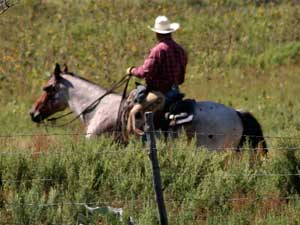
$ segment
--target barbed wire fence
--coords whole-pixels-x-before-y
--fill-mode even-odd
[[[56,132],[50,133],[51,132],[45,133],[27,133],[23,132],[25,133],[14,133],[0,134],[0,139],[3,138],[14,138],[31,137],[38,136],[36,137],[41,137],[46,136],[44,137],[51,136],[81,136],[94,135],[94,133],[73,132],[69,132],[63,133]],[[262,137],[266,139],[278,139],[295,140],[299,140],[300,142],[300,136],[287,136],[267,135],[262,135],[264,136],[256,135],[247,135],[218,133],[214,133],[196,132],[193,131],[189,133],[190,132],[185,131],[185,133],[189,134],[191,133],[195,135],[202,135],[206,136],[210,135],[221,136],[235,136],[256,137]],[[159,133],[163,134],[165,133],[172,134],[176,134],[179,132],[175,131],[170,131],[159,131]],[[112,131],[108,132],[104,133],[110,135],[112,134],[117,133],[123,133],[120,131]],[[157,131],[153,131],[156,135]]]
[[[230,202],[251,202],[253,205],[259,202],[278,201],[296,201],[300,200],[300,197],[296,196],[289,196],[285,197],[275,196],[257,196],[249,197],[244,197],[228,198],[216,197],[215,201]],[[0,139],[11,139],[39,137],[47,137],[56,136],[60,137],[69,136],[85,136],[85,133],[48,133],[44,134],[26,133],[18,133],[14,134],[0,134]],[[109,202],[94,201],[94,202],[75,202],[55,202],[39,204],[33,203],[22,203],[23,206],[36,207],[40,208],[55,207],[63,205],[70,205],[77,207],[110,204]],[[300,177],[300,173],[241,173],[237,174],[225,172],[219,176],[228,177],[244,176],[261,177]],[[8,155],[21,154],[41,155],[62,154],[74,154],[74,150],[54,151],[42,151],[38,152],[30,151],[21,151],[3,150],[0,151],[0,156]],[[29,179],[0,179],[0,186],[26,182],[32,183],[41,182],[55,182],[56,179],[44,177],[37,177]],[[141,151],[140,146],[135,148],[131,148],[120,150],[107,150],[101,151],[101,154],[122,154],[137,151]],[[270,139],[291,140],[300,141],[300,137],[296,136],[277,136],[265,135],[264,139]],[[267,150],[288,150],[295,151],[300,150],[300,146],[283,146],[279,147],[275,146],[271,146]],[[173,199],[167,198],[163,200],[167,203],[182,202],[182,199]],[[200,215],[196,217],[200,220],[207,220],[210,215]],[[13,202],[11,203],[6,203],[7,206],[13,206],[21,203]],[[187,199],[186,197],[185,201],[192,200],[194,201],[201,200],[200,198],[193,198]],[[126,205],[126,201],[120,201],[119,205]],[[87,154],[94,154],[96,151],[86,151]],[[254,149],[246,147],[241,150],[252,150]],[[142,200],[129,199],[129,201],[133,202]],[[235,148],[226,148],[226,150],[235,150]],[[196,133],[202,135],[209,135],[205,133]],[[228,135],[226,134],[212,134],[215,135]],[[224,150],[223,148],[215,150]]]
[[[250,135],[241,135],[247,138],[252,137],[256,137],[260,138],[262,137],[267,140],[268,144],[266,150],[271,151],[275,150],[278,151],[286,151],[284,150],[292,151],[296,151],[300,150],[300,136],[286,136],[268,135],[264,136]],[[14,133],[0,134],[0,146],[2,140],[2,143],[9,142],[13,139],[31,138],[54,137],[80,137],[84,138],[89,133],[75,132],[68,132],[64,133],[56,132],[51,133],[47,132],[48,133]],[[56,154],[70,154],[74,153],[74,150],[63,149],[65,151],[58,151],[60,150],[54,151],[29,151],[25,149],[21,151],[17,151],[17,149],[11,150],[13,149],[5,150],[3,147],[0,152],[0,155],[21,154],[41,155]],[[104,154],[117,153],[123,154],[127,152],[136,151],[141,151],[141,149],[137,147],[132,147],[129,149],[122,149],[122,151],[116,150],[104,150],[100,153]],[[270,145],[269,142],[274,140],[291,141],[299,141],[299,146],[291,145],[285,145],[287,146],[279,145]],[[197,132],[193,132],[194,135],[200,135],[207,136],[211,135],[216,136],[230,136],[235,134],[210,133]],[[221,147],[217,148],[214,148],[214,150],[219,151],[227,150],[231,151],[235,151],[236,147]],[[166,131],[157,133],[155,130],[155,135],[161,136],[166,132],[169,134],[178,133],[171,131]],[[239,149],[242,151],[253,151],[253,148],[247,146],[245,146]],[[105,135],[111,137],[117,132],[113,131],[114,132],[106,132]],[[176,146],[172,146],[173,150],[178,150]],[[87,151],[86,154],[93,153],[93,151]]]
[[[92,135],[92,136],[96,135],[94,133],[72,132],[64,132],[66,133],[59,132],[55,132],[51,133],[46,129],[47,133],[33,133],[27,132],[29,133],[22,132],[24,133],[12,133],[0,134],[0,140],[11,139],[23,138],[30,137],[54,137],[56,136],[61,137],[65,136],[66,137],[73,137],[71,136],[83,137]],[[292,140],[299,141],[300,143],[300,136],[289,136],[267,135],[262,135],[264,136],[256,135],[243,135],[231,133],[232,134],[224,133],[211,133],[199,132],[191,131],[193,132],[184,131],[184,133],[195,137],[198,136],[225,136],[229,137],[232,136],[236,136],[248,138],[263,138],[267,140]],[[170,136],[171,140],[172,139],[172,135],[176,135],[180,136],[183,132],[181,132],[169,130],[170,131],[153,131],[156,137],[161,136],[166,134]],[[120,131],[111,131],[109,132],[105,132],[104,135],[109,136],[111,136],[119,133],[121,136],[122,132]],[[300,145],[299,147],[293,147],[294,151],[300,149]],[[230,148],[226,147],[226,149],[237,149],[235,148]],[[222,149],[214,149],[217,150],[224,150],[224,148],[220,148]],[[284,150],[284,147],[279,147],[283,150]],[[291,146],[287,147],[285,148],[291,148],[289,147]],[[275,149],[275,146],[274,148],[271,149]]]

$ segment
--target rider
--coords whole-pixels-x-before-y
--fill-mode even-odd
[[[146,110],[154,112],[163,109],[165,101],[165,95],[173,89],[177,89],[179,85],[184,82],[187,62],[187,55],[184,49],[172,39],[172,33],[177,30],[180,26],[178,23],[171,23],[166,16],[158,16],[155,21],[154,27],[148,27],[155,32],[158,42],[151,50],[143,65],[136,67],[132,66],[127,69],[127,74],[135,76],[139,78],[144,78],[146,82],[146,86],[147,94],[143,100],[136,103],[130,112],[127,125],[128,132],[134,131],[137,134],[141,135],[144,132],[137,128],[135,123],[135,119],[138,113],[145,112]]]

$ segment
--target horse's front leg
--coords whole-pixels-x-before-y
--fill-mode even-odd
[[[93,133],[86,132],[85,138],[88,139],[89,139],[93,138],[97,136],[96,134],[91,134]]]

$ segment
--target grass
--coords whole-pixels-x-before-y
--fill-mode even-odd
[[[131,65],[139,65],[155,42],[154,35],[147,28],[157,15],[165,14],[183,26],[173,37],[188,50],[189,62],[186,81],[182,88],[187,97],[220,102],[233,107],[249,110],[261,123],[265,134],[274,138],[267,138],[270,151],[266,159],[258,158],[248,151],[238,154],[231,152],[208,153],[204,148],[200,150],[186,144],[184,137],[174,143],[157,142],[163,185],[170,224],[299,224],[299,177],[291,174],[299,174],[300,152],[291,150],[299,147],[299,139],[277,137],[299,137],[300,121],[298,114],[300,107],[297,97],[299,92],[300,10],[297,1],[265,1],[208,0],[148,1],[141,0],[87,1],[48,1],[26,0],[13,7],[0,16],[1,33],[0,70],[0,147],[0,224],[72,224],[81,222],[85,224],[121,224],[109,216],[89,215],[81,203],[92,203],[91,206],[105,206],[122,207],[126,216],[131,216],[141,224],[156,224],[157,209],[155,204],[151,176],[151,169],[146,149],[140,142],[135,141],[125,148],[114,145],[108,136],[90,141],[84,140],[82,126],[77,122],[66,128],[52,128],[38,127],[29,120],[28,111],[41,91],[41,87],[53,70],[56,62],[67,63],[70,70],[105,87],[109,87],[124,75],[126,68]],[[73,135],[50,135],[67,133]]]
[[[5,194],[2,198],[2,211],[4,224],[11,222],[15,224],[38,224],[42,222],[53,224],[68,222],[73,223],[85,215],[85,209],[81,203],[89,203],[93,206],[108,204],[115,207],[121,207],[125,209],[126,215],[130,215],[139,220],[141,224],[152,224],[156,214],[149,159],[144,147],[139,143],[133,143],[122,149],[112,145],[109,139],[103,139],[87,142],[82,138],[75,143],[71,137],[56,145],[49,145],[48,150],[35,155],[35,151],[10,149],[1,162],[2,179],[5,179],[1,186]],[[280,176],[264,176],[264,174],[296,174],[299,163],[299,153],[290,151],[281,151],[279,155],[272,157],[279,152],[270,153],[270,158],[263,161],[253,160],[253,154],[247,151],[239,155],[233,152],[215,153],[210,153],[204,150],[198,151],[179,142],[172,144],[159,143],[159,156],[166,202],[170,220],[172,224],[200,224],[206,222],[210,224],[220,223],[225,220],[230,224],[239,223],[244,220],[246,225],[254,219],[270,225],[277,217],[295,221],[300,217],[288,217],[289,213],[297,213],[299,182],[296,177],[286,175]],[[102,219],[98,217],[95,221],[88,221],[93,224]]]

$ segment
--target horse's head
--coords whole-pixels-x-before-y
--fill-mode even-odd
[[[30,111],[30,115],[33,122],[39,123],[45,119],[46,118],[59,111],[63,111],[67,106],[68,104],[67,103],[66,92],[65,92],[61,81],[64,79],[61,75],[63,73],[67,73],[67,69],[66,65],[62,72],[59,64],[56,64],[56,66],[53,73],[48,81],[43,88],[43,92],[42,94],[37,100]]]

